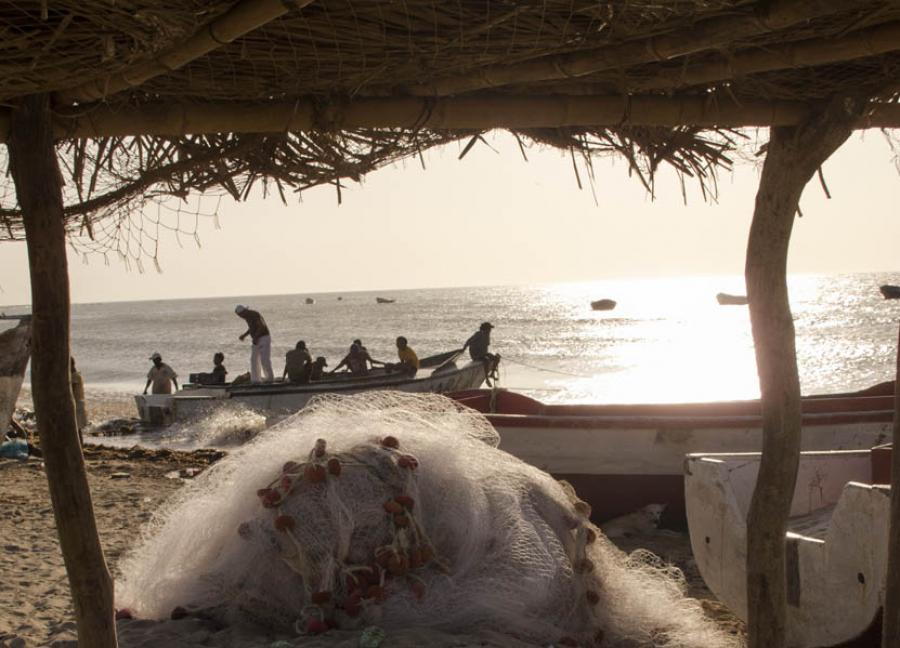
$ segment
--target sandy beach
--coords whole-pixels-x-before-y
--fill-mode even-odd
[[[0,460],[0,471],[7,495],[0,519],[0,535],[3,539],[0,568],[4,576],[0,584],[0,646],[74,646],[75,631],[66,575],[58,545],[43,465],[37,458],[26,461]],[[120,557],[139,538],[141,526],[165,500],[188,481],[182,477],[203,469],[220,456],[216,451],[175,452],[167,450],[121,449],[86,447],[85,456],[98,525],[106,557],[115,578]],[[154,622],[136,620],[119,622],[120,645],[198,645],[209,640],[215,645],[239,645],[260,639],[245,638],[201,619],[186,619],[178,621]],[[728,630],[740,634],[743,625],[713,600],[700,579],[690,553],[689,539],[685,533],[661,530],[621,541],[622,549],[648,548],[684,570],[692,596],[704,599],[706,612]],[[357,646],[358,633],[329,633],[328,645]],[[422,638],[411,632],[408,636],[397,636],[382,645],[417,645]],[[321,640],[306,639],[295,645],[316,646]],[[441,645],[443,641],[430,634],[429,645]],[[480,636],[477,645],[491,645],[489,637]],[[460,637],[447,638],[448,645],[460,645]],[[508,640],[497,639],[496,645],[510,645]]]
[[[76,635],[66,573],[58,544],[43,463],[33,456],[26,461],[0,460],[0,473],[7,495],[0,517],[0,536],[3,540],[0,567],[4,576],[0,583],[0,648],[28,646],[74,646]],[[97,522],[108,565],[115,579],[119,574],[120,558],[140,540],[142,527],[169,498],[225,453],[216,450],[176,451],[166,449],[116,448],[99,445],[86,445],[84,452]],[[318,638],[252,634],[237,628],[228,628],[208,618],[187,617],[179,620],[153,621],[139,619],[118,621],[119,642],[123,646],[257,646],[285,640],[284,646],[358,646],[359,632],[332,631]],[[702,600],[703,609],[724,631],[741,638],[744,625],[719,604],[705,587],[692,558],[688,533],[658,529],[614,540],[624,550],[647,549],[680,568],[685,575],[689,595]],[[505,637],[483,634],[467,637],[411,630],[389,635],[382,646],[531,646]],[[132,415],[130,399],[103,392],[88,392],[88,417],[93,421],[123,420],[125,426]],[[24,391],[19,407],[31,408],[30,393]],[[103,437],[89,437],[89,443],[103,443]]]

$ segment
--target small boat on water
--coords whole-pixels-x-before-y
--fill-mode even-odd
[[[600,300],[592,301],[591,306],[592,310],[599,311],[605,311],[615,309],[617,302],[611,299],[602,299]]]
[[[786,537],[787,605],[787,644],[800,648],[840,645],[868,633],[884,603],[890,510],[890,445],[871,450],[802,452]],[[760,464],[760,453],[716,454],[691,454],[685,462],[685,492],[692,551],[701,575],[713,594],[739,617],[747,620],[746,565],[747,515]]]
[[[900,286],[892,285],[882,285],[879,289],[885,299],[900,299]]]
[[[308,298],[305,298],[305,304],[310,305],[315,303],[315,299],[310,297],[306,297]]]
[[[684,527],[685,521],[684,479],[683,468],[685,454],[700,452],[751,452],[761,450],[762,426],[759,401],[742,401],[674,404],[572,405],[548,405],[517,393],[505,391],[474,390],[449,396],[484,414],[501,436],[500,448],[572,484],[581,497],[592,504],[595,523],[624,515],[650,504],[664,504],[663,525]],[[893,397],[893,383],[884,383],[878,388],[855,393],[803,398],[802,450],[866,449],[890,439],[894,406]]]
[[[744,295],[735,295],[719,292],[716,296],[717,302],[721,305],[748,305],[748,298]]]
[[[141,422],[148,425],[166,425],[202,414],[223,406],[236,406],[248,408],[273,418],[289,415],[302,409],[312,397],[322,394],[350,394],[378,390],[396,390],[414,393],[440,393],[478,388],[485,380],[485,368],[482,362],[467,362],[459,366],[456,361],[462,356],[462,350],[455,350],[421,359],[419,371],[414,376],[388,372],[383,368],[372,369],[366,376],[357,377],[345,372],[325,375],[322,380],[306,384],[277,381],[263,384],[186,385],[174,394],[140,395],[134,396]]]
[[[31,345],[31,316],[16,317],[4,316],[1,319],[19,319],[18,324],[14,327],[0,333],[0,441],[13,414],[23,381],[26,368],[30,357]]]
[[[394,299],[380,297],[376,297],[376,302],[380,304],[390,304],[395,303],[396,300]]]

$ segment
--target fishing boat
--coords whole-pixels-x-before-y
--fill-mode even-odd
[[[314,304],[315,303],[315,299],[310,297],[306,297],[308,298],[305,298],[305,304],[310,305]]]
[[[884,602],[890,510],[890,446],[865,450],[802,452],[786,537],[787,621],[787,644],[800,648],[838,645],[870,632]],[[746,567],[747,515],[760,464],[760,453],[703,454],[690,455],[685,462],[685,491],[692,550],[701,575],[713,594],[739,617],[747,620]]]
[[[148,425],[166,425],[207,413],[216,408],[227,406],[241,407],[262,413],[269,418],[279,418],[299,411],[317,394],[350,394],[378,390],[396,390],[414,393],[440,393],[478,388],[485,379],[485,368],[482,362],[469,362],[457,365],[463,350],[454,350],[421,359],[419,371],[414,375],[388,372],[385,368],[372,369],[366,376],[358,377],[346,372],[327,374],[320,380],[305,384],[276,381],[271,383],[208,385],[187,384],[174,394],[136,395],[135,400],[141,422]]]
[[[1,319],[18,319],[16,326],[0,333],[0,441],[13,414],[23,381],[26,368],[30,357],[31,320],[30,316],[13,317],[4,315]]]
[[[761,450],[762,428],[759,400],[677,404],[571,405],[549,405],[511,391],[473,390],[449,396],[484,414],[501,436],[500,447],[521,459],[571,483],[582,498],[591,503],[595,523],[633,512],[649,504],[664,504],[663,525],[683,528],[686,523],[683,468],[685,455],[698,452],[752,452]],[[802,402],[803,412],[802,450],[868,449],[891,438],[893,413],[893,383],[885,383],[878,387],[858,393],[805,397]]]
[[[721,305],[748,305],[748,298],[744,295],[735,295],[719,292],[716,296],[717,302]]]
[[[603,311],[615,309],[617,302],[611,299],[602,299],[600,300],[592,301],[591,306],[592,310],[599,311]]]
[[[380,304],[390,304],[395,303],[395,299],[379,297],[376,297],[376,302]]]
[[[885,299],[900,299],[900,286],[892,285],[882,285],[879,289]]]

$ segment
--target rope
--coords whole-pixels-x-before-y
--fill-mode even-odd
[[[574,377],[588,379],[593,378],[593,376],[560,370],[552,369],[531,364],[510,358],[508,356],[504,356],[503,360],[508,363],[509,362],[537,370],[552,373]]]

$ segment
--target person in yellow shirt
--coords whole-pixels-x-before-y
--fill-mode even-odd
[[[412,348],[408,346],[408,340],[403,336],[399,336],[396,340],[396,344],[398,351],[398,357],[400,362],[395,364],[389,365],[388,371],[396,371],[413,375],[416,373],[419,367],[419,360],[416,354]]]

